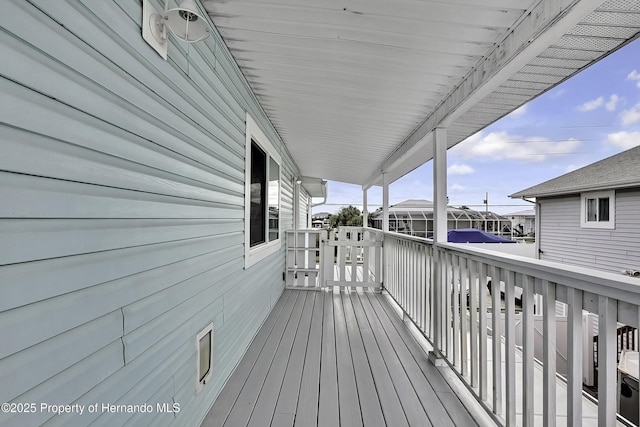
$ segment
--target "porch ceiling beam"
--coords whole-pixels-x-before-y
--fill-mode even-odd
[[[502,41],[486,56],[480,59],[476,65],[450,93],[395,150],[363,184],[363,188],[368,188],[373,185],[379,185],[382,173],[390,172],[404,162],[408,156],[415,154],[417,145],[426,144],[423,139],[438,126],[448,127],[464,113],[497,88],[528,63],[574,27],[590,13],[602,4],[604,0],[540,0],[516,25]],[[425,157],[422,163],[429,161],[432,157]]]

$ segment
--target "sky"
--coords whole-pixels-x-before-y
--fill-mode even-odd
[[[525,104],[508,115],[449,150],[447,154],[447,180],[449,204],[455,206],[465,205],[478,210],[485,210],[483,201],[488,193],[489,210],[502,214],[533,208],[529,202],[508,198],[512,194],[623,151],[640,144],[640,40],[636,40],[537,98]],[[410,199],[422,199],[433,200],[432,162],[428,162],[390,185],[389,196],[391,205]],[[329,181],[327,204],[314,207],[313,212],[336,212],[343,206],[352,205],[362,208],[362,191],[361,186]],[[371,213],[382,204],[382,187],[371,187],[368,192],[368,209]]]

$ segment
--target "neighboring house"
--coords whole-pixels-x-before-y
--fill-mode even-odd
[[[329,218],[332,214],[328,212],[318,212],[320,213],[313,214],[312,217],[312,228],[324,228],[329,227]]]
[[[434,230],[433,219],[433,202],[422,199],[410,199],[389,207],[389,230],[414,236],[431,238]],[[506,234],[510,235],[510,222],[507,218],[489,211],[481,212],[466,208],[456,208],[449,205],[447,216],[448,229],[457,229],[474,228],[498,235]],[[382,209],[378,209],[370,215],[372,226],[382,230],[383,214]]]
[[[523,210],[506,214],[505,216],[511,220],[511,227],[514,236],[522,236],[533,235],[535,232],[535,209],[526,209],[528,210]]]
[[[539,259],[586,267],[616,273],[640,271],[640,213],[640,146],[638,146],[566,174],[513,194],[511,198],[536,199],[536,251]],[[594,361],[596,361],[599,319],[597,315],[584,312],[585,336],[585,348],[596,348],[593,352],[586,352],[586,362],[583,368],[583,382],[593,387],[597,378]],[[623,349],[637,349],[636,340],[622,340],[621,336],[635,329],[618,323],[619,346],[618,353]],[[567,305],[556,301],[556,315],[567,316]],[[563,343],[563,332],[559,333],[558,343]]]
[[[640,213],[640,145],[618,154],[511,195],[512,198],[536,199],[537,208],[537,223],[536,240],[540,259],[593,268],[618,273],[624,270],[640,270]]]

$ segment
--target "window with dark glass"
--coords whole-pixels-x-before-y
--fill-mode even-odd
[[[265,216],[267,194],[266,183],[267,165],[266,161],[267,157],[265,152],[252,140],[251,153],[251,182],[250,199],[251,203],[250,210],[250,246],[254,246],[266,242],[266,214]]]
[[[605,222],[609,221],[609,210],[610,202],[608,197],[603,197],[599,198],[586,198],[586,218],[588,222]]]
[[[609,204],[609,199],[608,197],[606,198],[599,198],[598,201],[599,204],[598,209],[598,221],[609,221],[609,210],[610,202]]]
[[[280,169],[278,164],[271,158],[269,160],[269,185],[268,189],[269,231],[269,241],[273,241],[279,239],[279,211],[280,189]]]

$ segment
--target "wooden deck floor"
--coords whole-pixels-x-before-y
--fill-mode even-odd
[[[436,367],[429,362],[426,355],[383,295],[370,292],[339,292],[322,292],[286,290],[263,326],[202,424],[207,427],[220,426],[407,426],[473,426],[477,425]]]

